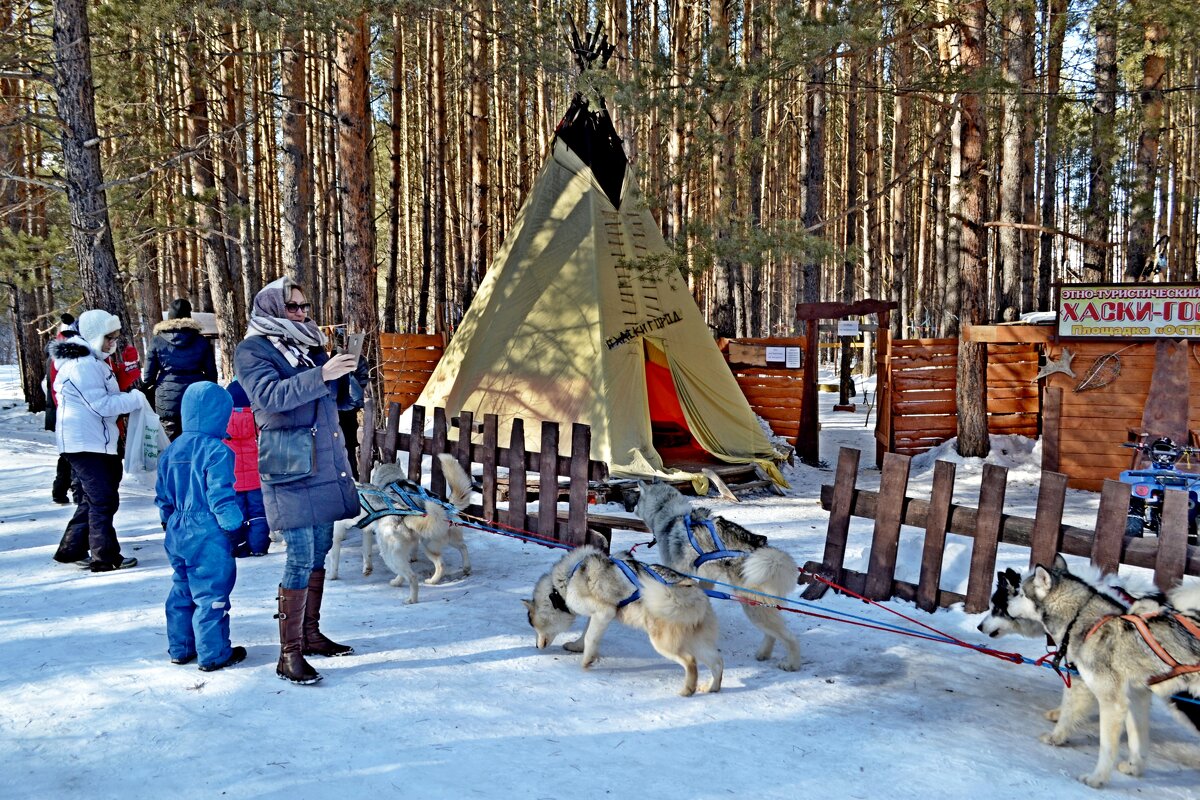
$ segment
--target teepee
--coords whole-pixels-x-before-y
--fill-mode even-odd
[[[506,442],[512,419],[580,422],[592,426],[591,457],[607,463],[613,476],[693,477],[704,460],[759,464],[782,483],[774,461],[778,457],[735,381],[682,278],[675,269],[639,270],[648,258],[669,250],[649,211],[603,104],[595,110],[578,94],[556,132],[548,158],[471,305],[417,403],[428,407],[443,406],[451,416],[468,409],[479,419],[490,412],[499,415],[501,442]],[[526,425],[527,447],[538,449],[539,426]]]

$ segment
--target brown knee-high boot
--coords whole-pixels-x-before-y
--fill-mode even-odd
[[[279,586],[277,618],[279,622],[281,652],[277,667],[277,676],[297,684],[312,684],[321,680],[322,676],[306,662],[303,655],[304,623],[307,589],[290,590]]]
[[[303,655],[340,656],[353,654],[354,650],[351,646],[340,644],[328,639],[319,629],[320,612],[326,569],[314,569],[310,575],[307,591],[307,597],[304,609],[304,632]]]

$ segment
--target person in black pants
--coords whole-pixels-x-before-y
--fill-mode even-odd
[[[71,500],[67,492],[73,485],[70,463],[65,454],[60,453],[58,458],[55,477],[52,486],[52,502],[66,506]],[[56,371],[53,358],[48,356],[46,370],[48,391],[45,415],[45,430],[55,432],[57,420],[57,400],[54,390]],[[69,313],[63,313],[60,318],[59,332],[51,342],[63,341],[77,333],[74,316]],[[81,498],[78,487],[75,486],[74,501],[77,505]]]

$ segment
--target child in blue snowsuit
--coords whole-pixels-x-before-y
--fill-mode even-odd
[[[208,672],[238,663],[246,657],[245,647],[231,647],[229,631],[229,598],[237,576],[230,534],[240,528],[244,519],[234,494],[234,456],[223,440],[232,410],[231,394],[213,382],[201,381],[186,387],[181,404],[182,435],[170,444],[159,459],[155,499],[166,534],[164,544],[174,573],[172,587],[165,604],[169,652],[172,663],[185,664],[198,657],[200,670]]]

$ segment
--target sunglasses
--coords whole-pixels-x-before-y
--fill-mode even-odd
[[[284,306],[287,311],[293,313],[301,311],[307,313],[311,307],[311,303],[303,303],[285,302]]]

